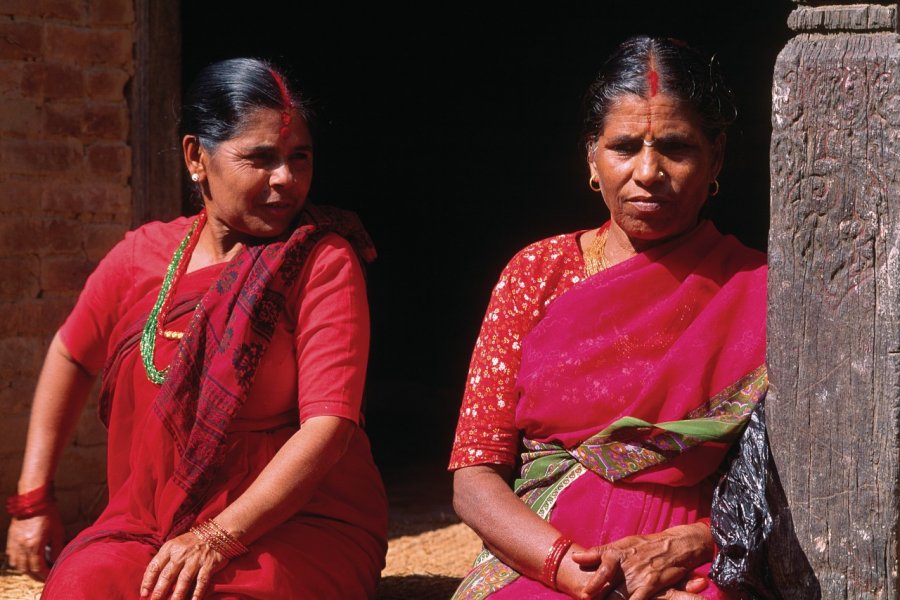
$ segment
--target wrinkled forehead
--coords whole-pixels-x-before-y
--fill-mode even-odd
[[[622,94],[611,101],[602,128],[598,136],[620,135],[629,134],[643,137],[647,136],[651,137],[658,136],[665,132],[693,133],[702,134],[701,120],[695,109],[688,103],[658,90],[653,96],[649,92],[644,96],[630,93]]]

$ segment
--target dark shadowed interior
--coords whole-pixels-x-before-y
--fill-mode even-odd
[[[716,53],[735,92],[741,114],[729,134],[720,195],[711,201],[710,216],[719,227],[757,248],[765,248],[768,224],[770,111],[772,72],[776,54],[790,36],[785,21],[793,3],[777,0],[773,2],[691,2],[559,3],[535,12],[510,3],[510,10],[485,12],[477,4],[426,5],[410,12],[348,9],[322,14],[297,8],[203,7],[203,3],[183,2],[183,76],[186,83],[205,63],[243,55],[269,58],[285,67],[312,101],[317,114],[314,200],[358,211],[379,249],[379,258],[368,270],[373,332],[367,392],[367,424],[377,461],[386,473],[424,464],[440,469],[448,457],[469,358],[492,285],[506,261],[526,243],[558,233],[598,226],[607,216],[600,197],[588,190],[588,173],[581,138],[580,98],[610,49],[629,35],[644,33],[673,35]]]

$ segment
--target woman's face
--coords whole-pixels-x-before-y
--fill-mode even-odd
[[[297,111],[293,111],[287,128],[283,124],[283,114],[279,110],[260,108],[249,114],[239,134],[221,143],[211,152],[200,146],[198,153],[199,168],[191,170],[201,175],[201,187],[209,221],[235,237],[274,237],[283,233],[304,205],[311,184],[313,169],[313,152],[311,136],[306,122]],[[184,151],[188,153],[187,137]]]
[[[661,93],[648,98],[627,94],[614,101],[606,118],[604,128],[595,145],[589,150],[588,161],[593,178],[599,182],[602,195],[611,215],[611,227],[626,235],[636,250],[647,248],[690,230],[698,221],[698,215],[707,198],[709,187],[720,171],[724,149],[724,133],[713,143],[703,133],[700,120],[694,109],[685,103]]]

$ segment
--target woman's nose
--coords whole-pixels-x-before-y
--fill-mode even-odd
[[[635,180],[646,186],[651,185],[659,180],[660,164],[658,153],[651,146],[644,146],[637,158],[637,164],[635,168],[634,175]]]
[[[288,161],[283,161],[272,169],[269,182],[271,187],[280,186],[284,186],[292,184],[294,180],[294,176]]]

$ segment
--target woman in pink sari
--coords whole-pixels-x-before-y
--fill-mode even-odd
[[[765,351],[766,257],[719,233],[700,213],[709,196],[718,194],[726,128],[736,113],[715,64],[681,42],[641,36],[624,42],[607,62],[588,93],[587,150],[591,189],[601,194],[612,218],[598,229],[557,236],[530,245],[513,258],[496,284],[473,355],[450,464],[454,472],[454,504],[460,516],[483,538],[485,548],[454,598],[600,598],[643,600],[650,598],[729,598],[706,575],[715,552],[708,521],[715,484],[727,450],[766,391]],[[520,475],[510,488],[520,445],[524,445]]]
[[[184,160],[204,206],[198,216],[148,224],[130,233],[101,262],[51,346],[36,392],[18,494],[8,504],[13,517],[6,546],[12,566],[46,580],[44,598],[373,598],[386,550],[387,509],[384,491],[362,427],[361,405],[369,338],[366,293],[359,258],[375,258],[367,236],[352,214],[307,203],[314,154],[305,105],[277,69],[258,59],[233,59],[206,67],[187,94],[181,122]],[[57,461],[95,378],[102,368],[100,414],[109,429],[108,479],[110,502],[99,518],[60,552],[60,520],[53,501],[52,480]],[[47,577],[46,553],[56,562]]]

